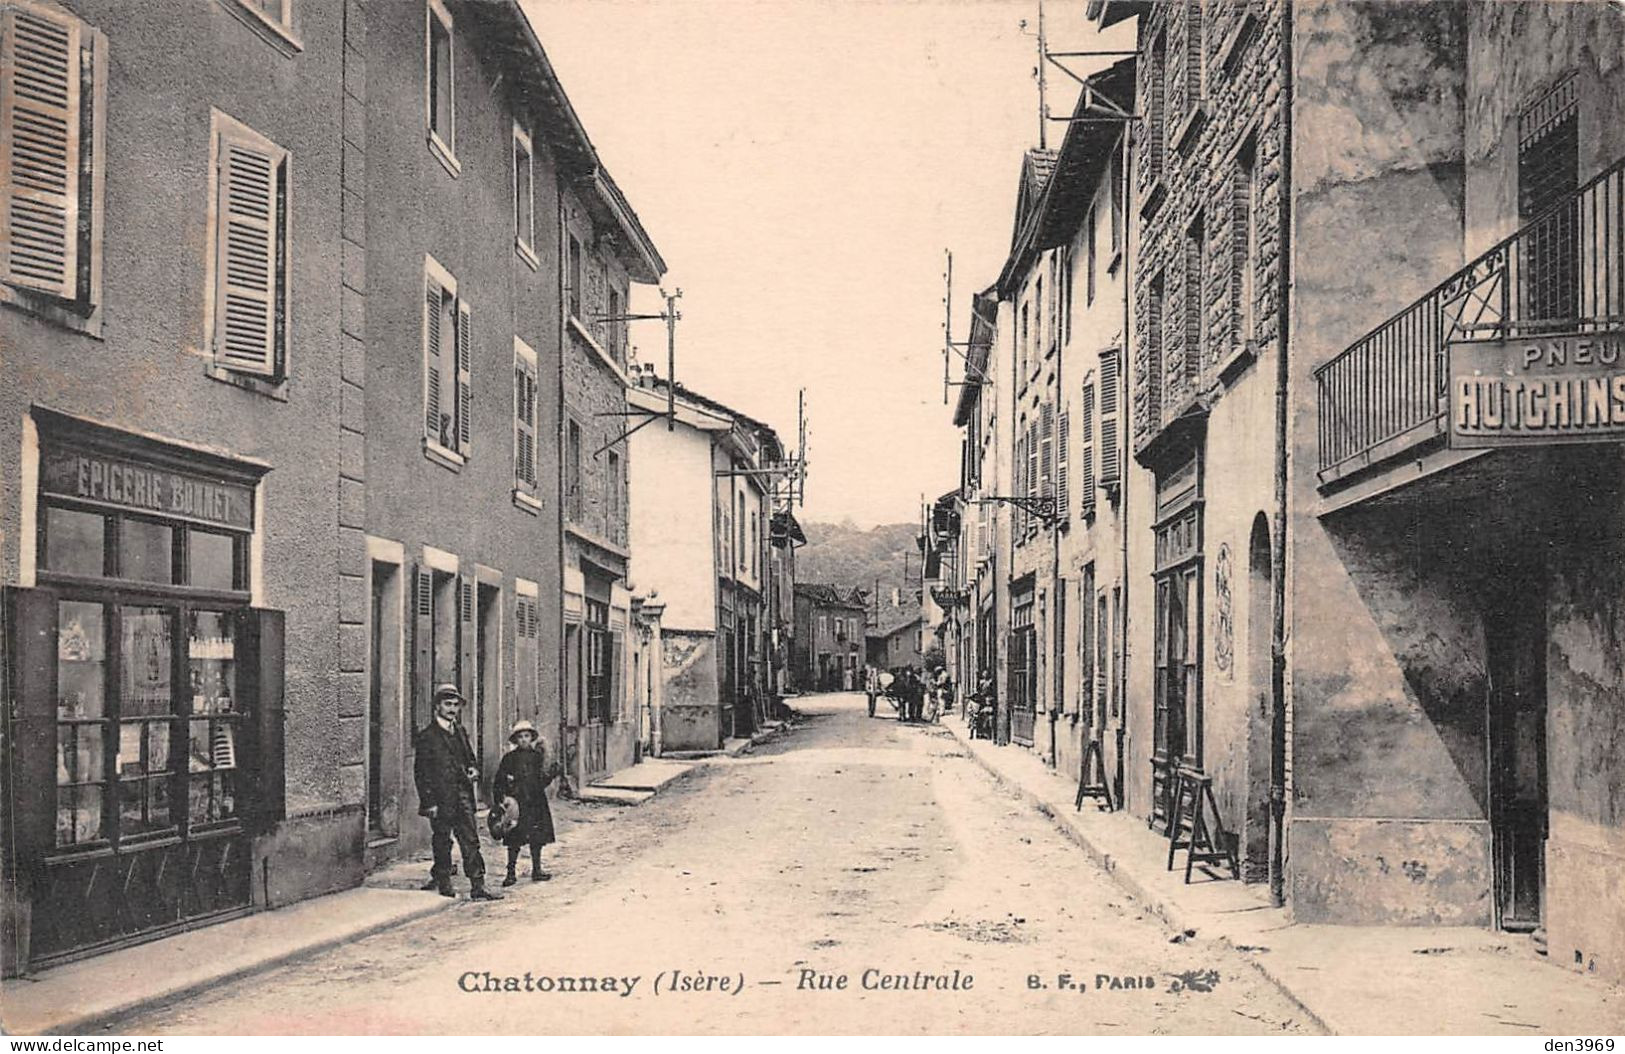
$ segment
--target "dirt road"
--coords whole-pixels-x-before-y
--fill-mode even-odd
[[[943,730],[866,717],[862,695],[827,695],[796,700],[806,718],[792,734],[740,758],[712,762],[636,809],[563,803],[551,883],[521,882],[500,905],[458,904],[453,910],[116,1024],[126,1033],[494,1033],[539,1034],[672,1032],[951,1033],[1264,1033],[1313,1031],[1295,1007],[1230,951],[1175,937],[1036,813],[998,787]]]

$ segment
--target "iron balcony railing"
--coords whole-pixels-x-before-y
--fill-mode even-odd
[[[1319,476],[1324,485],[1443,433],[1445,428],[1446,350],[1452,340],[1504,338],[1540,333],[1595,332],[1625,323],[1625,163],[1622,159],[1317,369]]]

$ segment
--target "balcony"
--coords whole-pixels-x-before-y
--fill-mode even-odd
[[[1625,163],[1623,159],[1445,280],[1440,285],[1317,369],[1319,480],[1323,488],[1447,434],[1448,348],[1455,341],[1523,338],[1543,334],[1584,334],[1619,330],[1625,323]]]

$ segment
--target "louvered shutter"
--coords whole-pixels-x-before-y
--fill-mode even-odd
[[[459,300],[456,333],[457,375],[457,450],[466,457],[471,452],[471,404],[472,400],[471,377],[471,312],[466,301]]]
[[[1120,426],[1120,385],[1121,349],[1112,348],[1102,351],[1099,384],[1099,404],[1100,426],[1099,452],[1100,464],[1098,479],[1100,487],[1116,489],[1120,484],[1121,477]]]
[[[607,720],[612,723],[618,720],[623,712],[622,694],[625,689],[625,680],[622,667],[624,660],[624,633],[614,631],[611,635],[611,651],[607,682]]]
[[[4,210],[0,223],[0,243],[5,249],[4,278],[13,284],[71,300],[77,295],[80,150],[80,82],[81,27],[77,20],[42,9],[8,8],[0,24],[4,45],[0,53],[0,128],[6,135]]]
[[[1027,493],[1026,472],[1027,468],[1026,447],[1026,434],[1024,433],[1016,439],[1013,472],[1013,496],[1025,497]],[[1025,512],[1018,507],[1014,515],[1014,527],[1018,533],[1025,530]]]
[[[1063,410],[1059,416],[1059,429],[1057,439],[1056,462],[1056,512],[1064,521],[1070,518],[1069,489],[1070,413]]]
[[[1081,394],[1081,427],[1080,462],[1081,512],[1086,517],[1094,516],[1096,508],[1096,481],[1094,455],[1095,450],[1094,429],[1095,424],[1096,394],[1094,382],[1084,384]]]
[[[1040,425],[1040,475],[1039,496],[1052,496],[1055,483],[1055,412],[1053,403],[1046,403],[1042,406]]]
[[[441,407],[442,391],[442,379],[441,375],[442,351],[441,315],[444,292],[435,278],[426,276],[425,333],[425,435],[433,443],[444,444]]]
[[[458,685],[464,697],[471,704],[470,711],[465,717],[470,727],[477,727],[478,687],[476,683],[477,655],[477,634],[475,618],[476,583],[473,577],[461,574],[457,579],[458,652]],[[483,746],[473,734],[475,755],[482,755]]]
[[[515,446],[516,476],[520,484],[533,489],[536,485],[536,384],[533,367],[523,359],[515,359]]]
[[[217,197],[216,291],[214,353],[219,364],[233,370],[271,376],[277,369],[276,336],[278,241],[277,207],[280,189],[282,152],[231,129],[221,129],[218,146]]]
[[[414,731],[425,727],[430,716],[433,685],[433,570],[419,565],[414,574],[413,696],[410,711]]]

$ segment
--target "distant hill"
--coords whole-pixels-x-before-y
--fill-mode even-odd
[[[916,541],[919,527],[912,523],[881,525],[868,530],[847,524],[803,523],[803,530],[809,543],[797,552],[796,576],[798,581],[831,584],[845,591],[861,589],[871,596],[870,611],[871,623],[875,618],[874,592],[879,581],[879,625],[886,630],[914,618],[920,611],[917,595],[920,555]],[[900,604],[893,606],[894,590]]]

